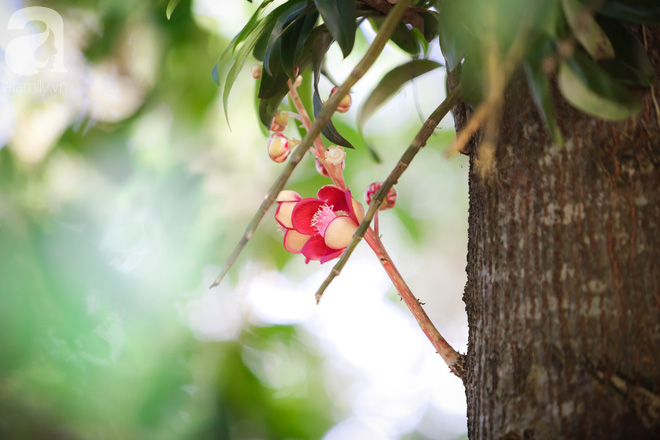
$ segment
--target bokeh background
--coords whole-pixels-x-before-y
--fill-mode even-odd
[[[230,94],[228,126],[211,72],[225,47],[257,6],[243,0],[183,0],[168,21],[165,1],[102,0],[3,1],[0,6],[0,438],[19,439],[466,439],[465,399],[461,382],[450,373],[401,302],[371,250],[362,243],[339,278],[332,284],[318,307],[313,295],[333,264],[305,263],[302,257],[285,253],[276,223],[270,212],[222,286],[207,290],[282,167],[266,156],[266,134],[259,126],[254,106],[255,88],[248,62]],[[397,207],[380,215],[384,244],[436,325],[455,348],[466,352],[467,330],[462,297],[467,237],[467,162],[462,156],[447,160],[442,153],[454,136],[452,120],[447,118],[401,179]],[[354,126],[357,108],[386,71],[410,59],[397,47],[387,47],[380,61],[353,90],[353,109],[333,119],[339,131],[358,148],[347,153],[346,178],[355,194],[386,177],[424,119],[444,97],[444,72],[436,70],[415,80],[368,121],[363,135],[382,155],[383,163],[374,164]],[[22,29],[9,29],[9,17],[24,6],[46,6],[64,17],[64,72],[51,72],[56,49],[52,32],[34,55],[48,64],[34,75],[18,75],[5,65],[6,48],[17,37],[47,32],[43,23],[34,21]],[[326,67],[342,82],[375,35],[367,22],[361,26],[353,54],[343,61],[339,50],[332,47]],[[310,156],[296,170],[288,187],[310,198],[327,180],[317,174]],[[432,44],[431,58],[442,61],[436,42]],[[323,79],[320,92],[326,96],[333,85]]]

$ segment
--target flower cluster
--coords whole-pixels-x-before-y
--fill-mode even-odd
[[[284,246],[287,251],[305,256],[306,262],[317,260],[323,263],[332,259],[339,257],[350,242],[364,215],[364,210],[361,204],[352,198],[350,191],[342,189],[335,185],[327,185],[319,189],[316,198],[302,198],[297,192],[287,190],[280,192],[276,200],[278,204],[275,218],[285,231],[284,238]]]

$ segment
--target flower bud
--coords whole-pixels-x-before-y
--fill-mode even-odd
[[[388,191],[387,195],[381,204],[378,210],[385,210],[393,208],[395,206],[397,199],[397,190],[393,187]],[[367,204],[370,205],[373,198],[378,191],[382,187],[383,182],[375,182],[370,185],[365,192],[365,199]]]
[[[295,80],[294,82],[294,86],[297,88],[301,86],[303,79],[304,78],[300,75],[298,75]]]
[[[338,165],[343,163],[346,156],[344,149],[340,146],[330,146],[325,153],[325,159],[327,163],[331,164]]]
[[[276,132],[281,132],[287,127],[289,114],[286,112],[276,111],[271,124],[270,130]]]
[[[290,152],[289,141],[287,137],[279,133],[273,133],[269,138],[267,147],[269,156],[274,162],[280,163],[286,160]]]
[[[318,158],[316,158],[315,161],[315,167],[318,173],[323,176],[326,177],[330,177],[328,171]]]
[[[263,69],[262,65],[256,64],[252,66],[251,70],[251,74],[254,79],[260,79],[262,76],[262,69]]]
[[[342,99],[339,105],[336,110],[337,112],[344,113],[348,111],[351,105],[352,101],[350,95],[351,94],[346,94]],[[331,91],[330,96],[331,96],[335,94],[338,88],[336,85]]]

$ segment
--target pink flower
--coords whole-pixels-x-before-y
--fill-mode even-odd
[[[388,192],[385,198],[381,204],[378,210],[385,210],[390,209],[394,207],[396,203],[398,194],[396,189],[393,186]],[[365,199],[367,204],[370,205],[373,198],[377,192],[382,186],[383,182],[375,182],[370,185],[365,192]]]
[[[279,205],[274,217],[285,230],[284,241],[285,249],[293,253],[302,253],[306,258],[306,262],[313,260],[318,260],[323,263],[332,259],[339,257],[350,242],[364,214],[362,206],[351,197],[350,191],[344,190],[334,185],[326,185],[319,190],[316,198],[303,198],[297,193],[293,191],[282,191],[278,196],[277,201]]]

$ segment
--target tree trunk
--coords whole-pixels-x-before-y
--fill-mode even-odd
[[[469,439],[660,439],[660,115],[649,90],[645,97],[643,112],[631,120],[615,123],[592,119],[557,98],[556,112],[566,142],[563,149],[553,145],[540,119],[523,77],[516,77],[506,95],[492,172],[482,179],[475,166],[479,148],[471,153],[468,279],[465,294],[469,326],[468,376],[466,385]],[[660,31],[646,29],[647,40],[656,70],[660,71]],[[660,80],[657,74],[653,93],[660,102]]]

